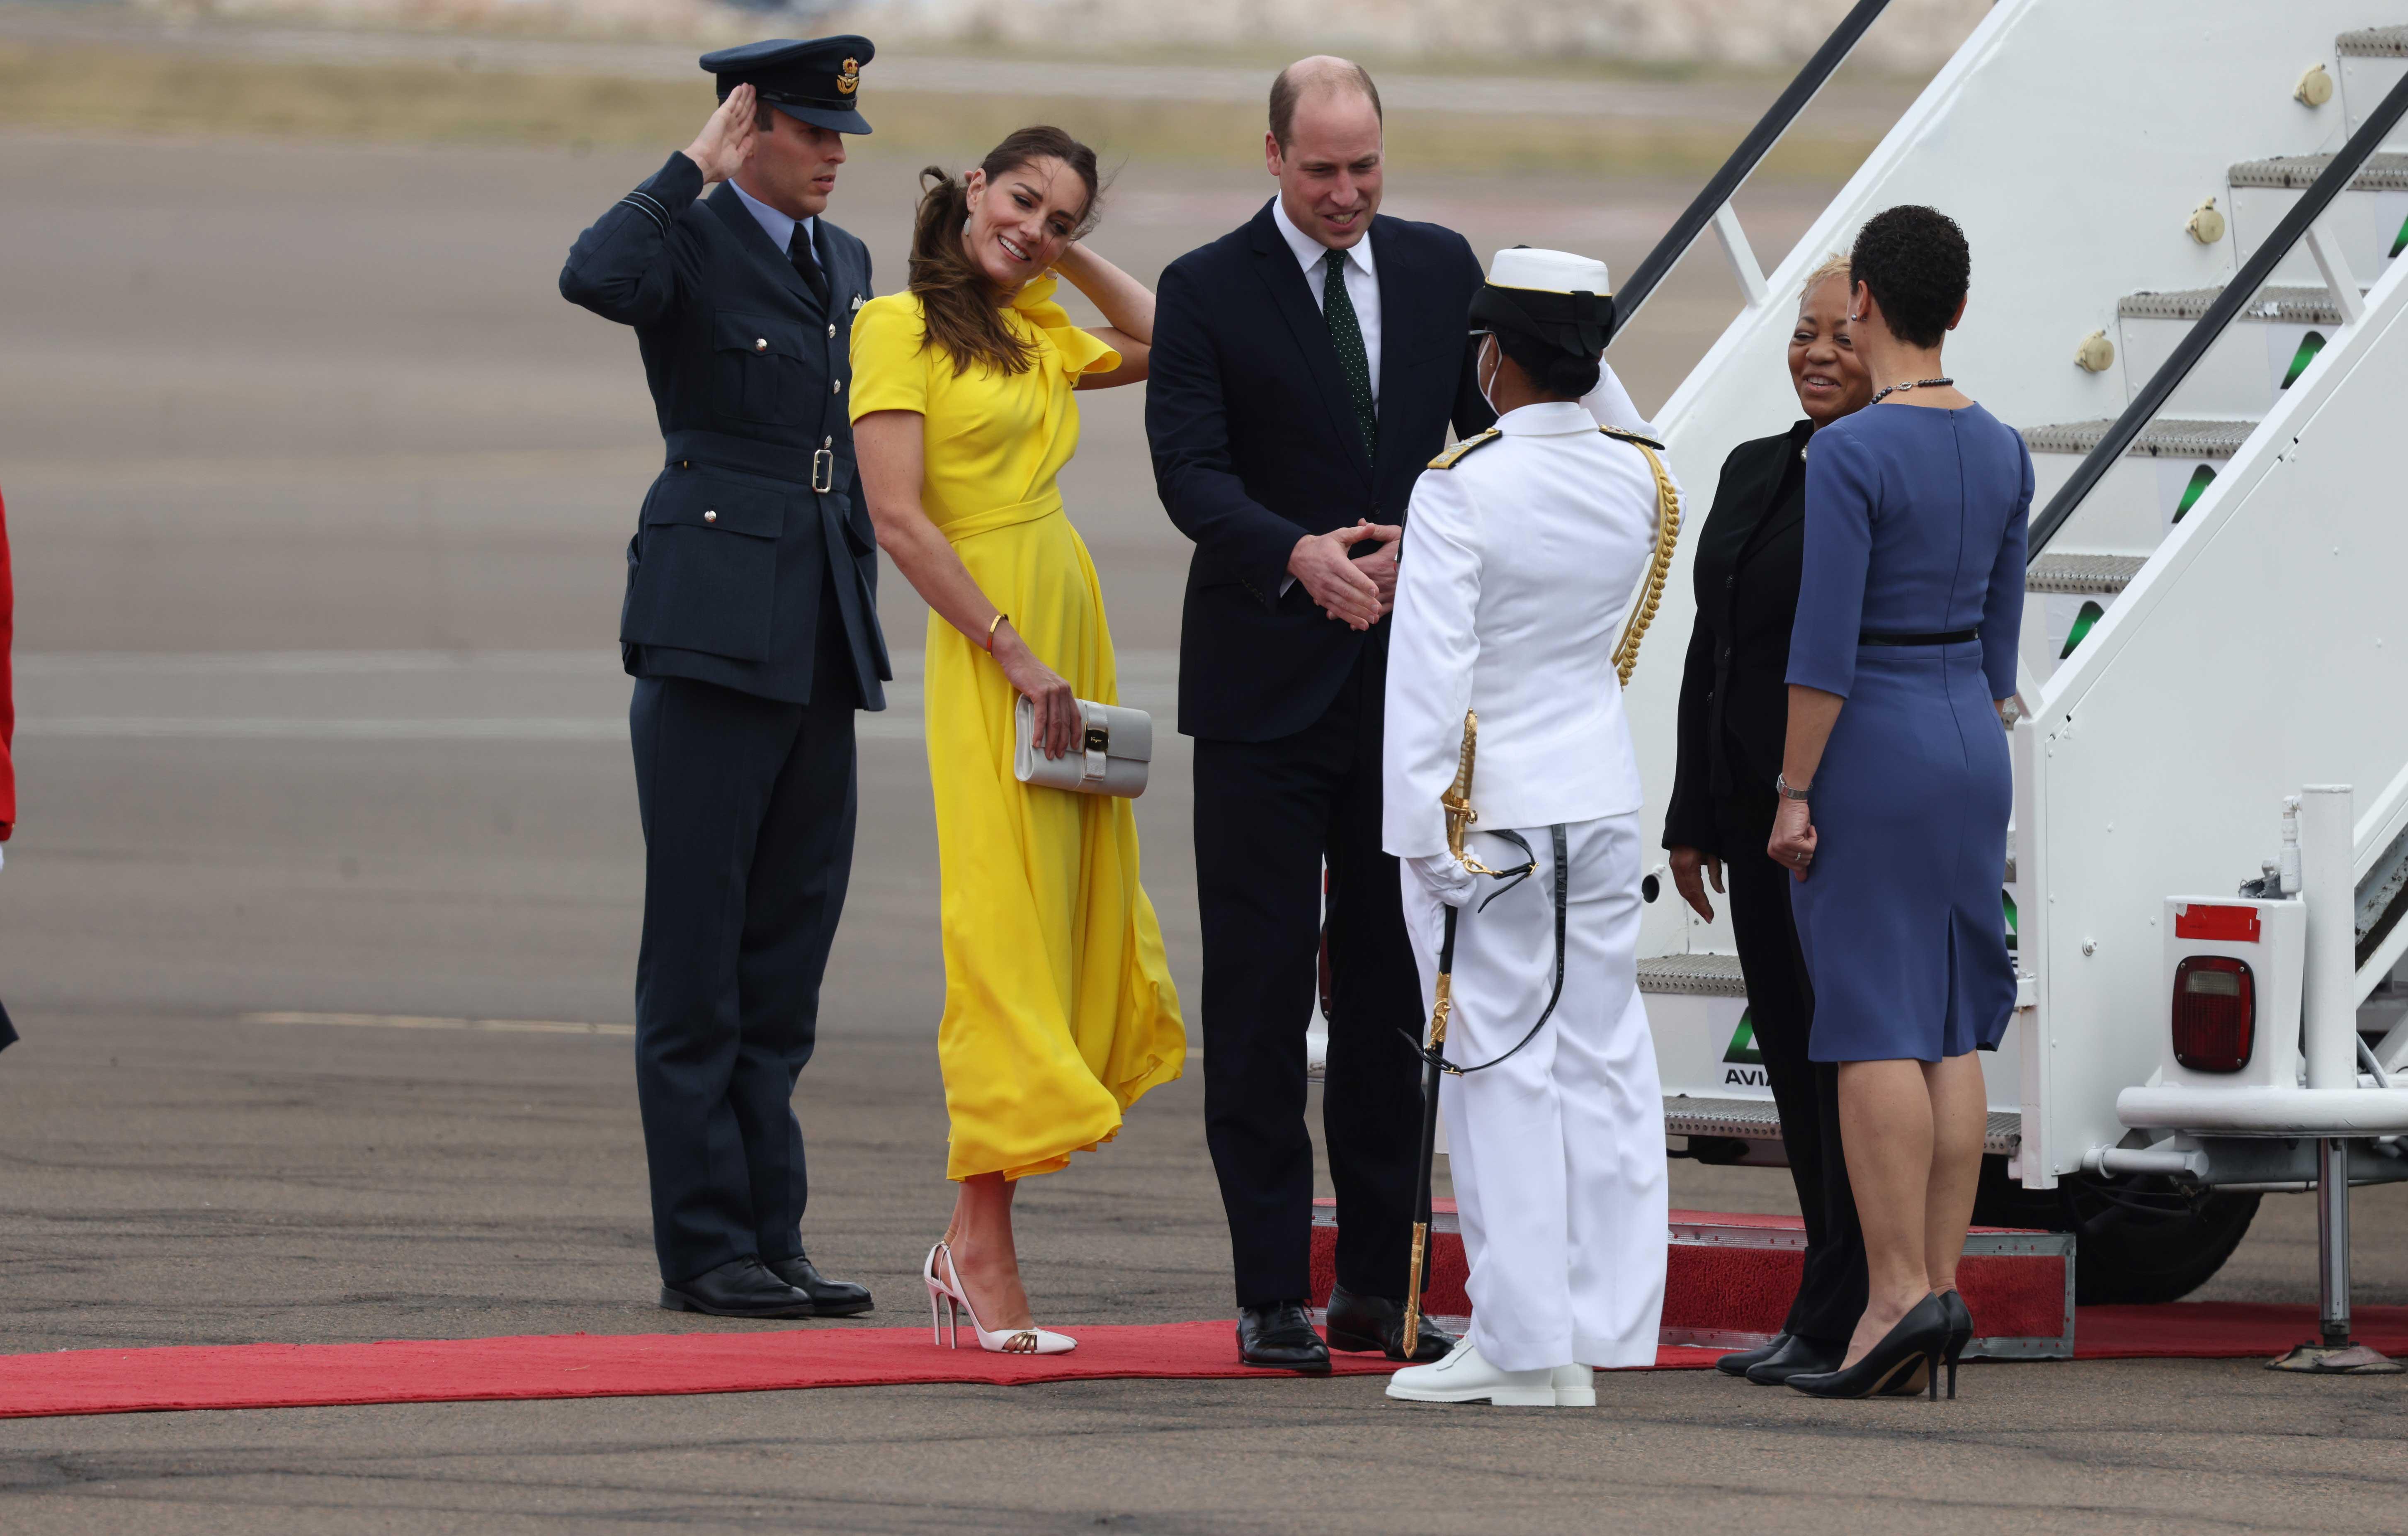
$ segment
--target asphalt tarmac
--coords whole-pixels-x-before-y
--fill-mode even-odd
[[[27,1037],[0,1064],[0,1353],[140,1344],[764,1328],[656,1311],[626,1035],[641,870],[613,637],[624,539],[658,449],[629,336],[559,301],[552,277],[574,232],[657,164],[657,156],[93,141],[0,136],[0,462],[20,580],[22,828],[0,872],[0,989]],[[1696,1373],[1612,1377],[1594,1414],[1390,1405],[1374,1381],[1131,1382],[0,1421],[0,1530],[300,1532],[609,1529],[1549,1531],[1609,1522],[1641,1529],[2378,1530],[2403,1528],[2402,1380],[2302,1381],[2241,1362],[1976,1367],[1956,1404],[1824,1405]],[[815,1182],[806,1237],[823,1264],[876,1287],[875,1325],[916,1321],[910,1274],[944,1220],[935,855],[908,653],[894,710],[863,723],[861,853],[826,993],[823,1048],[798,1091]],[[1032,1292],[1058,1326],[1227,1316],[1226,1250],[1193,1075],[1141,1102],[1119,1142],[1025,1191],[1021,1229]],[[1091,397],[1068,501],[1097,558],[1134,703],[1168,708],[1185,548],[1153,499],[1134,393]],[[1389,208],[1461,226],[1482,251],[1522,240],[1592,250],[1627,270],[1686,191],[1645,180],[1567,188],[1513,177],[1423,180],[1395,166]],[[1247,216],[1268,191],[1256,178],[1126,170],[1098,246],[1140,274]],[[1657,404],[1736,301],[1708,257],[1679,278],[1616,355],[1643,407]],[[1193,998],[1197,955],[1184,753],[1168,735],[1140,824],[1177,977]],[[2277,1197],[2206,1298],[2313,1299],[2314,1220],[2306,1200]],[[892,285],[915,165],[860,159],[834,215],[868,240]],[[2359,1193],[2359,1299],[2408,1301],[2402,1201]],[[1675,1165],[1675,1202],[1719,1210],[1782,1210],[1782,1173]],[[1751,196],[1750,227],[1768,260],[1795,238],[1828,189],[1773,186]],[[923,612],[890,570],[884,616],[898,653],[916,650]]]

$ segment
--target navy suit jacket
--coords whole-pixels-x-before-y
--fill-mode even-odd
[[[629,577],[619,638],[630,674],[691,677],[779,701],[810,703],[815,680],[832,673],[848,681],[866,709],[883,709],[882,681],[892,677],[876,614],[876,539],[855,485],[848,402],[852,312],[871,294],[869,253],[860,240],[820,218],[814,245],[831,294],[825,308],[726,183],[703,200],[700,168],[681,152],[580,236],[559,278],[565,298],[635,328],[666,446],[666,466],[649,490],[627,554]],[[823,595],[833,594],[842,624],[822,631]]]
[[[1159,495],[1173,522],[1195,542],[1182,619],[1178,729],[1194,738],[1268,741],[1300,731],[1323,715],[1367,646],[1384,661],[1387,622],[1359,633],[1324,614],[1299,581],[1280,592],[1296,541],[1363,520],[1402,525],[1414,480],[1443,448],[1450,422],[1461,436],[1485,429],[1495,420],[1473,384],[1467,313],[1484,273],[1465,238],[1439,225],[1376,216],[1369,232],[1379,283],[1382,338],[1376,456],[1367,452],[1325,318],[1267,205],[1250,223],[1176,260],[1160,279],[1145,416]]]

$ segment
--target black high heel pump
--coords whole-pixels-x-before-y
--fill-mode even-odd
[[[1946,1369],[1948,1400],[1955,1400],[1956,1393],[1956,1371],[1960,1357],[1974,1336],[1974,1323],[1971,1313],[1958,1291],[1953,1289],[1938,1294],[1949,1322],[1949,1332],[1943,1354]]]
[[[1924,1367],[1929,1394],[1937,1400],[1939,1381],[1938,1366],[1945,1356],[1952,1330],[1948,1313],[1940,1297],[1928,1294],[1856,1364],[1835,1371],[1792,1376],[1786,1385],[1814,1397],[1859,1400],[1886,1392],[1899,1383],[1911,1379],[1918,1367]]]

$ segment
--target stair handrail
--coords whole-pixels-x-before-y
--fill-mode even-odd
[[[2042,510],[2029,520],[2028,559],[2035,565],[2052,538],[2137,438],[2233,320],[2248,309],[2282,260],[2311,229],[2408,110],[2408,76],[2402,76],[2224,289]],[[2355,275],[2343,275],[2340,280],[2354,284]]]
[[[1889,0],[1859,0],[1750,131],[1710,180],[1613,295],[1616,331],[1620,334],[1663,280],[1701,236],[1885,9]]]

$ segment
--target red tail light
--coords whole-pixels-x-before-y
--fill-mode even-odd
[[[2247,1065],[2254,1050],[2255,1014],[2254,976],[2246,961],[2226,956],[2194,955],[2179,962],[2173,984],[2172,1035],[2177,1061],[2189,1069],[2210,1072],[2238,1072]]]

